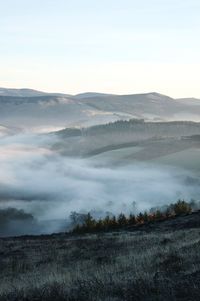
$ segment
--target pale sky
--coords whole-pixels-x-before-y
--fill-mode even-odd
[[[150,92],[156,91],[174,97],[200,97],[200,0],[194,0],[0,0],[0,87],[19,88],[30,88],[52,92],[61,92],[75,94],[80,92],[91,91],[124,94]]]

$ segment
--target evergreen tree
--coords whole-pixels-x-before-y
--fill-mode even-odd
[[[140,212],[137,217],[137,222],[140,223],[144,223],[144,215]]]
[[[105,230],[108,230],[110,228],[111,224],[111,220],[109,216],[110,215],[108,215],[104,218],[103,223]]]
[[[127,220],[125,215],[121,213],[122,214],[119,214],[117,221],[119,226],[123,226],[127,225]]]
[[[135,225],[136,223],[136,219],[135,215],[131,214],[130,213],[128,220],[128,225]]]
[[[110,222],[110,224],[112,229],[116,229],[118,226],[118,224],[115,216],[113,216]]]
[[[88,213],[85,218],[84,223],[83,227],[84,226],[85,226],[87,230],[92,231],[90,230],[94,230],[96,225],[96,221],[95,221],[90,213]]]
[[[149,221],[149,216],[147,212],[145,211],[143,215],[143,219],[145,223]]]
[[[155,219],[158,220],[162,219],[163,218],[163,214],[162,213],[160,210],[156,210],[155,215]]]

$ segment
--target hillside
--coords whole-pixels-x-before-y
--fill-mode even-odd
[[[1,123],[10,126],[19,126],[26,129],[39,129],[42,127],[55,127],[88,126],[105,123],[122,119],[126,120],[131,118],[144,119],[147,121],[163,121],[188,120],[199,121],[200,107],[200,100],[185,99],[183,100],[170,98],[170,97],[156,93],[125,95],[119,95],[95,93],[83,93],[74,96],[60,93],[48,93],[27,89],[6,89],[0,88],[0,115]]]
[[[41,96],[52,95],[56,96],[63,95],[67,96],[67,95],[60,93],[49,93],[36,90],[24,88],[20,89],[8,88],[0,88],[0,96],[18,97],[36,97]]]
[[[0,301],[6,301],[23,300],[30,301],[34,300],[47,301],[53,300],[58,301],[84,300],[95,301],[105,301],[109,300],[126,301],[138,300],[143,301],[149,300],[168,301],[195,301],[199,300],[200,276],[200,258],[199,251],[200,239],[199,235],[200,219],[200,211],[193,214],[172,219],[165,222],[155,222],[152,227],[148,226],[116,232],[78,236],[66,234],[60,234],[47,236],[28,236],[13,238],[0,239],[0,278],[1,282],[0,289]]]
[[[178,122],[146,122],[143,120],[131,120],[127,121],[118,121],[110,124],[100,125],[82,129],[68,128],[54,133],[59,140],[54,144],[53,148],[63,154],[70,156],[75,156],[88,157],[97,162],[101,162],[103,165],[110,164],[129,163],[134,160],[139,161],[146,161],[153,160],[193,149],[199,150],[200,146],[199,131],[200,133],[200,123],[182,121]]]

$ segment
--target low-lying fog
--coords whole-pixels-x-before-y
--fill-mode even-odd
[[[194,198],[198,199],[200,188],[200,182],[197,176],[188,171],[170,167],[154,165],[146,163],[139,163],[121,167],[104,167],[94,164],[94,160],[66,157],[60,155],[50,148],[54,141],[54,136],[32,135],[18,135],[1,138],[0,143],[0,210],[1,214],[0,229],[0,235],[4,235],[54,232],[66,229],[68,217],[71,211],[83,212],[94,211],[101,215],[109,211],[116,214],[121,212],[128,213],[135,210],[139,211],[167,203],[173,202],[180,198],[190,199]],[[7,208],[23,209],[25,213],[11,210]],[[26,228],[23,227],[26,220]],[[19,214],[23,215],[20,220]]]

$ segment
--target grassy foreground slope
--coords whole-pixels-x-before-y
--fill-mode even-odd
[[[105,300],[113,301],[132,300],[188,300],[199,300],[200,288],[200,211],[192,214],[171,219],[161,222],[157,222],[149,226],[127,229],[117,232],[77,236],[66,234],[44,236],[9,238],[0,240],[0,300],[14,301],[51,300],[58,301]]]

